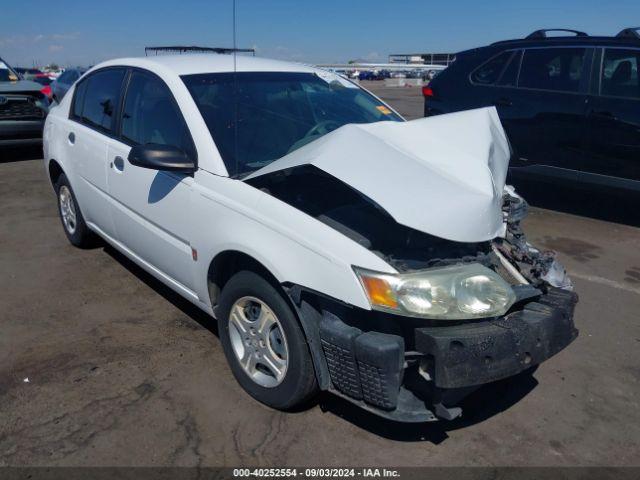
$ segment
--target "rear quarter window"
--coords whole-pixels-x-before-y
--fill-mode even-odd
[[[513,52],[509,51],[505,51],[493,57],[478,67],[471,73],[470,78],[473,83],[480,85],[492,85],[496,83],[505,67],[512,56]]]

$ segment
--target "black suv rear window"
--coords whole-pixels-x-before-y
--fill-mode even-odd
[[[492,58],[473,71],[470,78],[472,82],[482,85],[492,85],[497,81],[500,75],[513,53],[510,51],[506,51]]]
[[[567,92],[579,92],[586,49],[582,48],[533,48],[525,50],[518,80],[518,87]]]

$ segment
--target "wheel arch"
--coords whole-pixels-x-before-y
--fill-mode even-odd
[[[58,161],[54,159],[50,159],[48,163],[47,169],[50,181],[54,187],[61,175],[65,173],[62,167]]]
[[[210,262],[207,273],[207,277],[209,296],[210,301],[213,308],[217,305],[220,294],[225,285],[233,275],[243,270],[248,270],[261,275],[283,293],[280,283],[270,269],[253,256],[239,250],[234,250],[230,249],[219,252]],[[283,296],[288,299],[287,295]]]

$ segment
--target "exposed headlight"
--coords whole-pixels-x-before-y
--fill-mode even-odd
[[[386,274],[353,267],[366,293],[372,308],[409,316],[448,320],[467,319],[503,315],[515,301],[515,295],[509,284],[493,271],[477,263],[430,269],[407,274]]]

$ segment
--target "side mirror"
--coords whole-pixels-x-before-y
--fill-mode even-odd
[[[128,161],[133,165],[144,168],[159,170],[187,173],[191,173],[196,170],[196,166],[193,160],[190,159],[186,153],[177,147],[157,144],[146,144],[132,147],[128,156]]]

